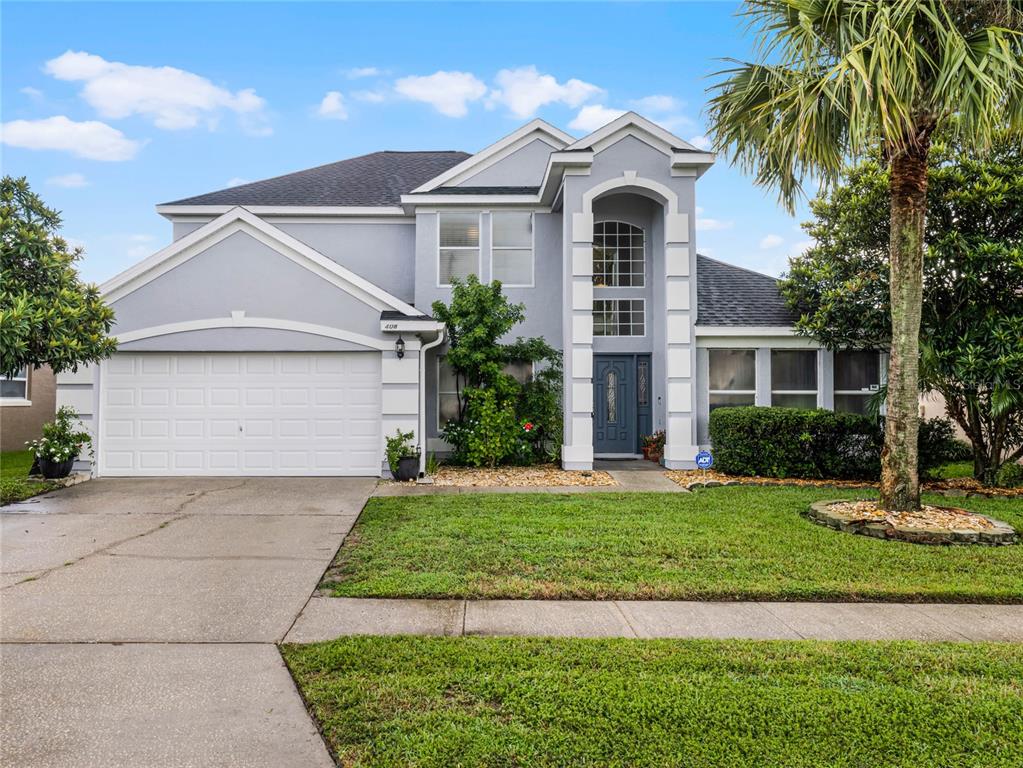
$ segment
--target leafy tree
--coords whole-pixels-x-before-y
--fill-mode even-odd
[[[454,281],[450,306],[438,301],[432,304],[433,315],[446,324],[448,336],[447,364],[454,370],[459,400],[459,418],[445,430],[445,438],[455,446],[457,458],[474,464],[491,466],[505,460],[527,461],[547,458],[545,444],[552,442],[559,447],[562,428],[561,398],[562,376],[561,355],[542,338],[517,339],[509,344],[500,342],[525,316],[525,305],[509,303],[498,281],[483,285],[475,275],[463,282]],[[507,372],[508,365],[530,363],[535,373],[530,381],[521,383]]]
[[[31,191],[26,179],[6,176],[0,182],[0,350],[0,376],[14,376],[21,368],[48,365],[57,373],[106,358],[116,350],[116,340],[107,337],[114,321],[114,312],[105,305],[95,284],[82,283],[73,264],[82,256],[82,248],[72,248],[57,234],[61,223],[60,216]]]
[[[791,211],[807,174],[834,183],[850,157],[863,158],[878,143],[888,170],[890,227],[888,260],[891,322],[888,403],[879,505],[891,511],[919,508],[919,481],[917,470],[919,332],[923,283],[923,245],[928,159],[935,130],[942,127],[966,148],[987,150],[999,128],[1023,129],[1023,43],[1020,1],[958,2],[951,0],[746,0],[743,12],[758,33],[760,60],[726,69],[709,106],[715,147],[753,173],[758,184],[778,188],[781,200]]]
[[[1023,148],[1010,136],[1000,136],[987,156],[974,157],[955,139],[936,138],[929,160],[921,330],[920,385],[944,395],[948,415],[961,426],[972,444],[975,478],[987,484],[993,483],[1001,464],[1023,458],[1023,176]],[[796,329],[830,347],[884,348],[889,344],[891,327],[889,277],[887,269],[889,172],[879,155],[847,168],[841,183],[810,203],[815,220],[803,226],[817,244],[792,262],[782,290],[793,309],[801,313]]]

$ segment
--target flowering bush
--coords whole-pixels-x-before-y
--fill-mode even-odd
[[[38,459],[59,463],[72,459],[78,456],[84,446],[91,446],[91,436],[83,430],[75,412],[67,405],[57,411],[54,420],[42,426],[42,439],[25,442]]]

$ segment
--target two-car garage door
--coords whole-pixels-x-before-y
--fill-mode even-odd
[[[378,475],[381,467],[381,354],[373,352],[324,352],[318,353],[119,353],[104,365],[101,384],[99,454],[99,473],[103,475]]]

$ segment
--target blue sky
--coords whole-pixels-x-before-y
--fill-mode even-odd
[[[67,238],[87,248],[80,270],[88,280],[103,281],[170,242],[170,224],[154,212],[155,204],[383,149],[481,149],[537,115],[579,136],[625,109],[635,109],[686,139],[701,142],[708,75],[721,67],[721,57],[750,58],[751,43],[731,3],[530,4],[126,3],[4,3],[2,7],[2,172],[26,177],[46,201],[63,212]],[[775,275],[785,268],[787,255],[805,249],[805,205],[793,219],[776,204],[773,193],[755,188],[747,177],[721,160],[698,182],[698,248],[708,255]]]

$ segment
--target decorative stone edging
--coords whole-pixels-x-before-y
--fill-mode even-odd
[[[66,488],[91,480],[93,476],[88,472],[73,472],[66,477],[62,478],[47,480],[40,475],[31,475],[28,479],[51,483],[57,487],[53,490],[60,488]]]
[[[970,512],[989,522],[992,527],[986,530],[934,528],[918,528],[902,526],[885,521],[856,518],[834,509],[832,505],[847,501],[838,499],[814,502],[810,507],[809,516],[814,522],[847,533],[860,534],[883,539],[892,539],[921,544],[965,544],[1008,545],[1017,543],[1017,533],[1008,523],[977,513]]]

